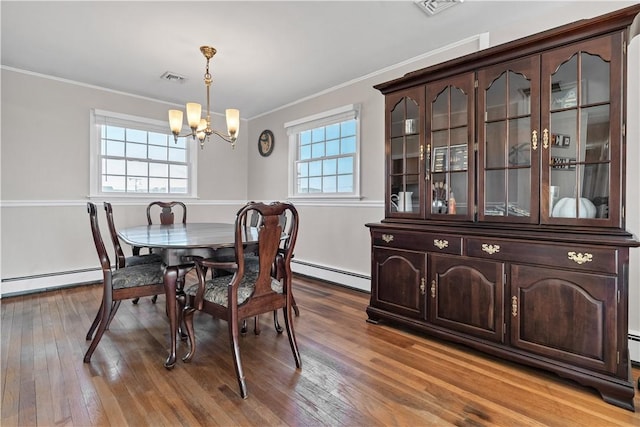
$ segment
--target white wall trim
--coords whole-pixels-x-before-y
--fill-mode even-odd
[[[628,334],[629,343],[628,341],[630,359],[635,363],[640,364],[640,331],[630,330],[629,329]]]
[[[95,269],[73,271],[45,274],[34,276],[9,279],[3,279],[0,285],[0,298],[15,295],[37,292],[42,292],[60,288],[90,283],[101,282],[103,277],[100,267]]]
[[[88,201],[100,202],[103,201],[109,201],[115,206],[135,206],[148,204],[150,200],[158,199],[161,195],[143,198],[115,197],[93,197],[84,199],[72,200],[0,200],[0,208],[29,208],[52,207],[66,207],[85,206]],[[384,200],[361,200],[333,198],[306,200],[303,198],[290,199],[290,202],[297,206],[319,206],[344,207],[384,208]],[[208,200],[184,198],[179,198],[191,205],[206,206],[240,206],[245,204],[249,200]],[[266,204],[274,200],[263,200]]]

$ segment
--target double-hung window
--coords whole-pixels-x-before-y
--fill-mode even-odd
[[[348,105],[336,109],[290,122],[284,124],[289,136],[289,155],[290,159],[289,176],[289,198],[309,198],[328,199],[335,198],[360,199],[359,166],[359,105]]]
[[[180,138],[175,142],[166,122],[98,110],[93,110],[91,114],[92,129],[91,168],[91,196],[119,196],[172,195],[187,197],[196,196],[194,161],[195,152],[185,138]]]

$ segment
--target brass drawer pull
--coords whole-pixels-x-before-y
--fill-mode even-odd
[[[482,245],[482,251],[483,251],[491,255],[500,252],[500,247],[499,245],[483,244]]]
[[[442,240],[434,239],[434,246],[435,246],[441,250],[447,247],[448,247],[449,244],[447,240]]]
[[[436,284],[435,280],[432,280],[431,285],[430,292],[431,290],[431,295],[432,299],[435,299],[436,293]]]
[[[588,253],[577,253],[572,251],[567,253],[569,259],[575,262],[580,265],[581,265],[588,262],[592,262],[593,258],[592,254]]]
[[[512,301],[511,299],[512,305],[511,309],[512,315],[513,317],[517,317],[518,313],[518,300],[517,296],[512,296]]]
[[[391,234],[382,234],[381,239],[387,243],[393,242],[392,241],[394,240],[394,236]]]
[[[421,295],[425,295],[426,291],[425,278],[421,278],[420,291]]]

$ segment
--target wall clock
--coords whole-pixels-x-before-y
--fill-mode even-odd
[[[272,153],[274,146],[274,136],[271,130],[263,130],[259,137],[258,144],[258,148],[259,152],[263,157],[267,157]]]

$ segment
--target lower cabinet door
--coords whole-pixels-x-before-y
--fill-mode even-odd
[[[372,284],[371,305],[375,307],[401,315],[414,318],[425,319],[425,280],[426,254],[422,252],[381,248],[374,248],[372,263]]]
[[[615,373],[617,369],[616,311],[617,277],[518,265],[512,265],[511,270],[510,323],[511,345],[527,351],[586,368]]]
[[[447,328],[492,341],[504,342],[504,264],[502,263],[452,256],[430,254],[428,267],[429,275],[429,282],[427,288],[430,322]]]

